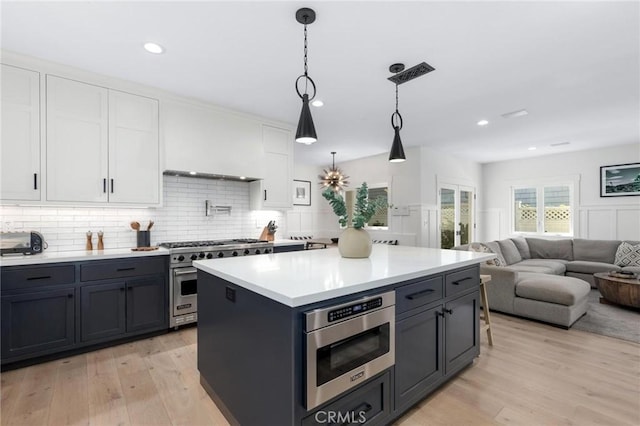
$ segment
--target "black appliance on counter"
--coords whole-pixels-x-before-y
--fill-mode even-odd
[[[170,257],[169,297],[170,303],[170,326],[176,328],[185,324],[197,322],[197,269],[191,265],[194,260],[213,259],[228,257],[246,256],[272,253],[274,243],[255,239],[229,239],[227,240],[216,240],[169,242],[161,243],[160,246],[169,249]]]

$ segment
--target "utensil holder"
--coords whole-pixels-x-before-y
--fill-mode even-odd
[[[137,231],[137,247],[150,247],[150,231]]]

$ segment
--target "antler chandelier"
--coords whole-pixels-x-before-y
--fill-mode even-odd
[[[336,152],[331,152],[333,158],[332,163],[332,167],[327,170],[323,170],[324,175],[317,175],[321,180],[320,184],[325,188],[330,187],[336,192],[344,189],[344,187],[348,185],[348,180],[349,176],[345,176],[340,169],[335,166],[335,156]]]

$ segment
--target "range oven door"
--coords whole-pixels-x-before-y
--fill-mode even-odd
[[[197,312],[197,269],[193,267],[187,267],[183,268],[175,268],[173,271],[173,286],[172,290],[173,294],[173,306],[171,307],[173,311],[173,316],[183,315]]]
[[[306,333],[306,408],[309,410],[350,389],[390,367],[395,364],[395,305],[368,313],[339,323]]]

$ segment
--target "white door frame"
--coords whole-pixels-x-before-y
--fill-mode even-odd
[[[471,209],[470,216],[471,222],[469,228],[469,242],[474,241],[476,228],[476,188],[468,182],[464,182],[453,183],[450,181],[438,181],[437,186],[437,195],[438,215],[436,235],[437,235],[437,245],[440,249],[442,244],[441,237],[441,227],[442,215],[441,211],[442,207],[441,204],[442,200],[441,195],[442,189],[448,189],[454,191],[454,246],[460,245],[460,206],[459,199],[461,191],[466,191],[472,194],[473,201],[471,204]]]

